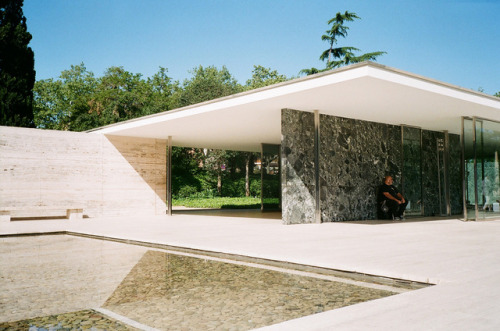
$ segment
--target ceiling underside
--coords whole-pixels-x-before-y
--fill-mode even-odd
[[[312,76],[245,93],[117,124],[95,130],[93,132],[110,135],[167,139],[170,135],[174,146],[226,149],[245,151],[260,151],[260,143],[280,144],[281,138],[281,109],[287,108],[311,112],[317,110],[323,114],[397,125],[403,124],[438,131],[447,130],[451,133],[461,133],[461,116],[475,116],[500,121],[500,99],[437,82],[372,63],[363,63],[316,76]]]

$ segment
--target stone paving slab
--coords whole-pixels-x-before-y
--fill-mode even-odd
[[[0,234],[64,230],[143,241],[278,260],[390,277],[435,283],[436,286],[304,317],[265,328],[269,330],[425,330],[500,330],[500,286],[497,281],[500,268],[500,221],[468,222],[453,219],[438,221],[369,225],[350,223],[309,224],[284,226],[280,220],[190,215],[175,215],[146,218],[114,218],[90,219],[79,222],[53,221],[0,224]]]

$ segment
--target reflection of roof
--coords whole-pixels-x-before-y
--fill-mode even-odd
[[[90,131],[112,135],[166,139],[170,135],[175,146],[216,148],[249,151],[259,151],[261,143],[279,144],[281,139],[281,109],[288,108],[306,111],[318,110],[321,114],[325,114],[397,125],[404,124],[430,130],[448,130],[452,133],[460,133],[461,125],[460,116],[476,116],[500,121],[500,99],[489,95],[451,85],[370,62],[364,62],[349,66],[210,101],[111,125]]]

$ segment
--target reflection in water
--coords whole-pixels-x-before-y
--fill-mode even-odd
[[[392,292],[301,276],[263,269],[153,251],[148,251],[102,307],[142,323],[159,329],[172,330],[190,329],[207,330],[229,329],[246,330],[345,306],[394,294]]]
[[[194,257],[168,253],[139,246],[101,240],[62,235],[46,236],[0,238],[0,254],[2,258],[0,302],[0,330],[69,330],[93,328],[97,330],[127,330],[131,319],[148,326],[163,330],[247,330],[394,294],[399,290],[387,287],[370,288],[339,282],[226,262],[202,256]],[[130,320],[123,320],[114,313]]]

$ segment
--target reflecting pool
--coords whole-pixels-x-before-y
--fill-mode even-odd
[[[150,327],[162,330],[247,330],[387,296],[393,295],[397,292],[375,286],[361,286],[342,281],[333,281],[324,276],[315,277],[291,271],[278,270],[269,267],[237,263],[210,257],[175,254],[162,250],[115,242],[64,235],[0,238],[0,253],[2,257],[0,272],[0,329],[26,330],[27,325],[31,330],[52,329],[74,329],[78,323],[81,329],[117,329],[130,330]]]

